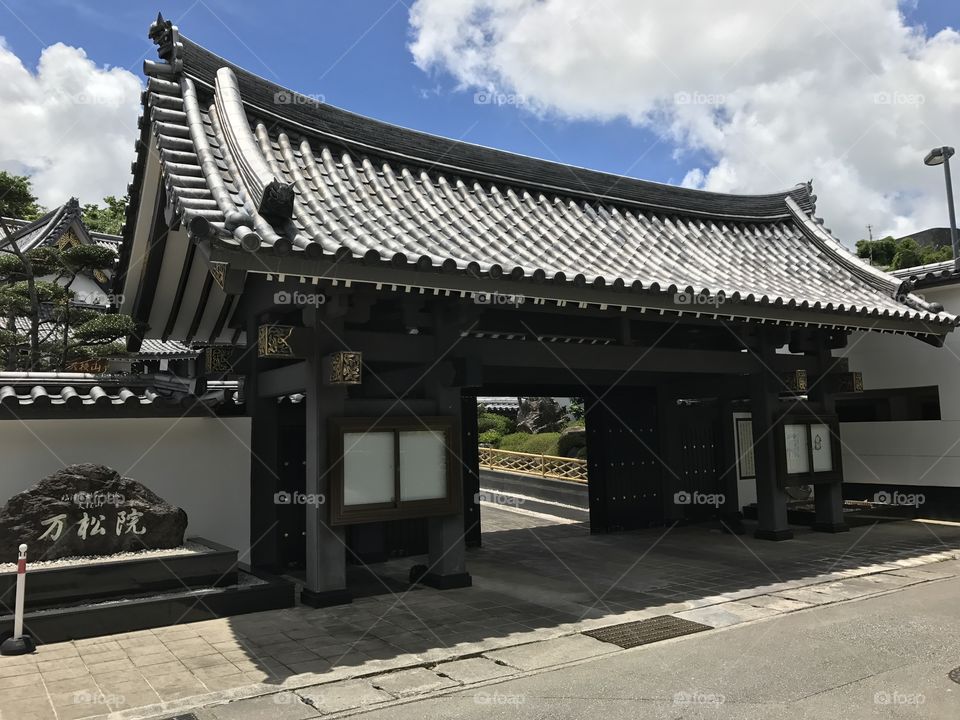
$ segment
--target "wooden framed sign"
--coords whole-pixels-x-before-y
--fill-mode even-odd
[[[337,525],[454,514],[460,508],[462,500],[459,466],[459,431],[454,417],[333,418],[330,422],[331,483],[330,488],[330,524]]]
[[[801,485],[842,481],[841,450],[839,436],[839,421],[836,415],[820,416],[809,414],[788,414],[780,418],[774,431],[778,475],[781,487]]]

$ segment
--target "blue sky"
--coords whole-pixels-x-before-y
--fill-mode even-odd
[[[158,8],[193,40],[260,75],[308,95],[321,95],[329,103],[383,120],[445,136],[616,173],[679,184],[693,167],[708,169],[716,159],[702,142],[689,144],[625,120],[569,120],[569,114],[552,112],[540,116],[518,107],[475,103],[474,88],[457,90],[458,79],[443,69],[426,72],[415,66],[409,47],[412,37],[408,5],[414,0],[318,0],[314,2],[225,0],[173,0],[156,5],[126,0],[79,2],[75,0],[0,0],[0,37],[27,68],[34,71],[43,48],[58,42],[83,49],[94,64],[126,68],[140,76],[143,58],[155,58],[154,47],[145,34]],[[901,8],[908,25],[925,24],[928,37],[958,20],[954,1],[918,0]],[[766,179],[765,188],[772,191],[808,178],[803,168],[782,182]],[[893,217],[902,212],[893,207],[888,214]],[[130,132],[131,155],[134,129]]]
[[[457,81],[440,73],[426,73],[415,67],[409,49],[408,6],[396,0],[307,1],[185,0],[158,5],[164,16],[175,21],[186,36],[257,74],[303,93],[323,96],[327,102],[359,113],[420,130],[531,155],[613,172],[678,183],[687,170],[671,160],[671,147],[661,144],[653,148],[642,163],[627,172],[638,155],[657,141],[655,136],[622,120],[608,123],[545,121],[514,106],[476,105],[473,91],[456,91]],[[0,7],[0,33],[25,64],[35,64],[43,47],[56,42],[83,48],[98,65],[120,66],[141,74],[142,59],[155,57],[154,45],[146,38],[147,28],[157,13],[148,11],[150,3],[113,0],[94,2],[27,0],[2,0],[9,10]]]

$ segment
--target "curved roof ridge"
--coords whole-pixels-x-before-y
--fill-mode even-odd
[[[762,194],[732,194],[681,187],[543,159],[431,134],[371,118],[323,102],[290,103],[291,97],[307,97],[241,67],[181,35],[175,25],[159,16],[150,33],[166,66],[147,60],[145,74],[158,76],[158,70],[170,80],[182,73],[213,93],[218,70],[228,67],[236,76],[244,103],[251,109],[277,117],[307,135],[321,136],[369,155],[400,159],[414,166],[452,170],[457,174],[565,195],[617,202],[672,213],[689,214],[743,221],[767,221],[791,218],[784,201],[791,197],[803,210],[814,211],[816,198],[808,181],[778,192]]]

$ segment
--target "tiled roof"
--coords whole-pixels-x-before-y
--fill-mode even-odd
[[[142,344],[140,350],[135,354],[139,356],[153,356],[170,359],[175,358],[191,358],[195,357],[199,354],[199,350],[190,347],[178,341],[165,341],[153,339],[145,339]]]
[[[4,218],[13,235],[18,247],[24,252],[46,244],[55,243],[74,221],[79,219],[81,211],[77,198],[70,198],[66,203],[50,211],[33,221],[27,221],[11,218]]]
[[[938,285],[960,282],[960,273],[956,269],[953,259],[945,261],[896,270],[891,273],[895,276],[910,282],[919,287]]]
[[[145,63],[149,81],[145,100],[150,126],[147,141],[158,146],[169,199],[194,240],[214,248],[246,250],[272,268],[299,258],[301,269],[325,258],[335,259],[347,280],[351,264],[370,264],[445,275],[445,288],[464,290],[466,278],[490,278],[599,289],[617,293],[609,304],[642,308],[649,295],[706,295],[740,304],[777,308],[773,315],[788,322],[795,311],[817,311],[839,326],[868,328],[888,319],[904,320],[916,334],[944,334],[958,319],[912,295],[903,281],[871,267],[847,251],[813,215],[815,199],[808,183],[780,193],[752,196],[709,193],[599,173],[440,138],[375,121],[324,104],[294,101],[301,97],[238,68],[182,37],[176,27],[160,19],[150,30],[164,62]],[[708,314],[724,315],[717,305]]]
[[[235,406],[240,402],[237,381],[210,382],[199,389],[176,377],[149,376],[99,375],[84,373],[56,372],[6,372],[0,372],[0,407],[16,412],[46,410],[87,410],[94,411],[108,409],[142,410],[147,413],[163,410],[182,411],[198,407]]]

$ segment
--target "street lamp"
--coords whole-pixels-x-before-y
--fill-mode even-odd
[[[925,164],[929,166],[943,165],[945,178],[951,234],[951,241],[954,260],[954,271],[960,273],[960,248],[958,248],[958,238],[951,178],[949,160],[954,154],[954,148],[943,146],[931,150],[924,158]]]

